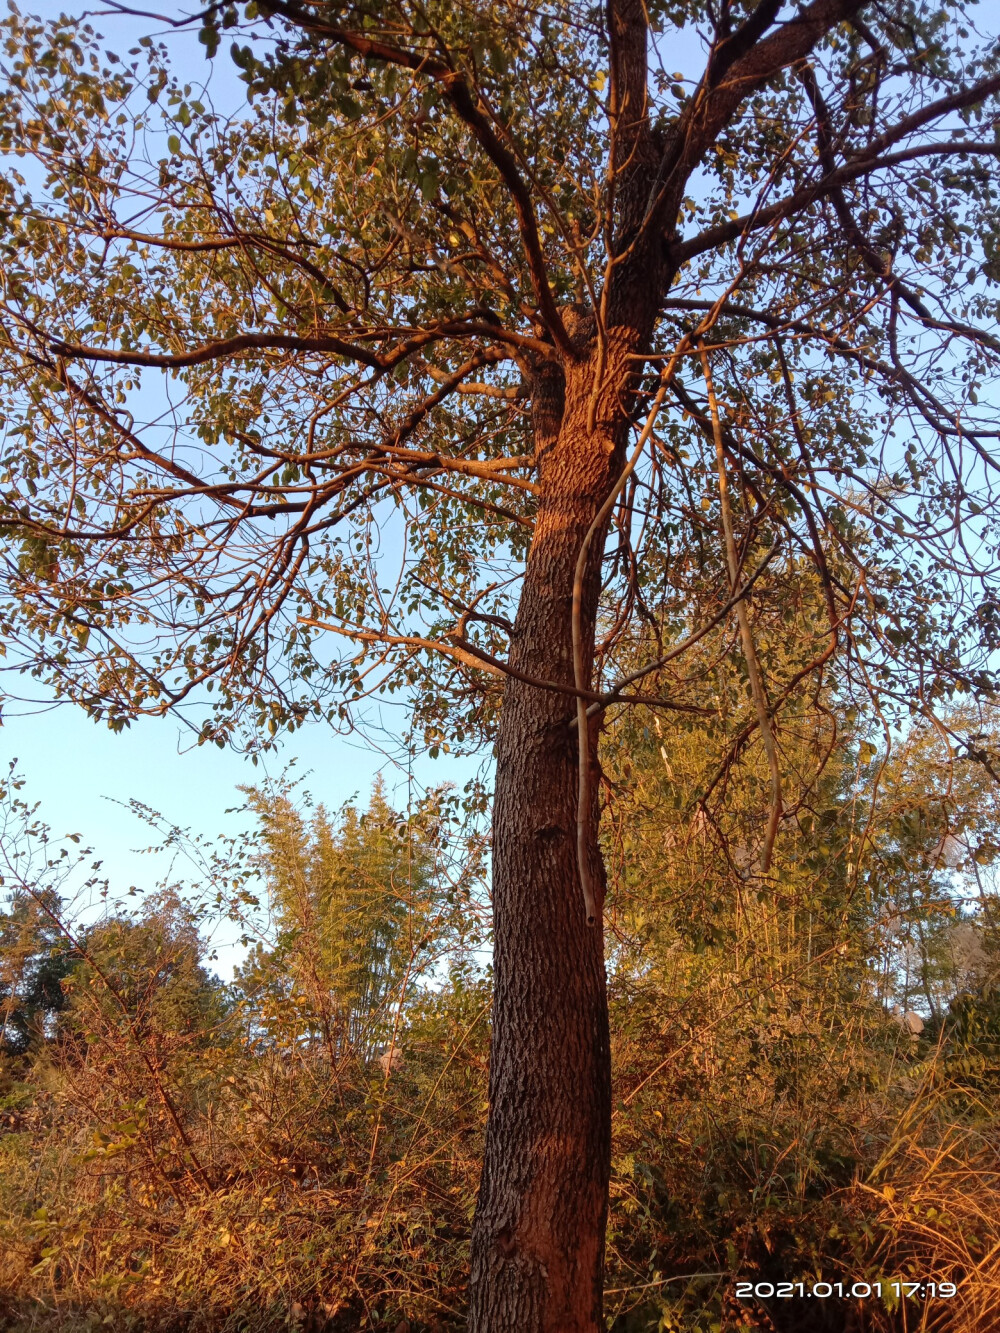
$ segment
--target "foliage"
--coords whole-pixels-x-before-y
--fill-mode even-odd
[[[75,1300],[114,1319],[142,1318],[168,1325],[193,1304],[207,1325],[270,1328],[285,1324],[290,1311],[353,1328],[404,1299],[417,1314],[458,1309],[482,1115],[488,999],[483,981],[472,974],[440,904],[463,893],[433,851],[443,796],[428,797],[411,822],[400,818],[376,788],[368,811],[345,810],[336,828],[321,809],[313,814],[311,833],[286,794],[250,793],[260,823],[258,857],[273,918],[272,949],[258,948],[230,986],[207,973],[198,914],[170,892],[151,897],[142,909],[71,930],[73,967],[64,983],[66,1005],[23,1085],[9,1085],[8,1102],[20,1108],[2,1142],[3,1286],[13,1292],[49,1295],[58,1309]],[[322,1039],[322,1015],[345,1016],[332,1046]],[[44,950],[44,928],[19,950]],[[347,935],[352,952],[348,958],[329,946]],[[387,1040],[401,1059],[378,1059]],[[312,912],[301,911],[305,886],[312,890]],[[441,949],[447,941],[451,970],[442,971]]]
[[[9,910],[0,916],[0,1010],[3,1016],[0,1031],[0,1049],[6,1055],[24,1054],[44,1040],[46,1025],[64,1006],[64,996],[61,984],[72,967],[71,955],[61,934],[33,898],[21,893],[12,898]],[[50,913],[58,909],[57,901],[51,894],[41,900]]]
[[[934,994],[954,996],[944,1022],[913,1038],[894,1011],[908,926],[897,905],[925,901],[945,816],[978,849],[972,830],[989,827],[994,796],[982,762],[952,758],[934,728],[897,735],[888,755],[861,738],[855,707],[835,686],[791,701],[780,735],[786,771],[786,817],[773,870],[763,876],[758,857],[767,782],[764,757],[728,770],[724,798],[704,796],[740,718],[729,701],[745,690],[744,663],[706,643],[700,663],[718,702],[711,720],[689,714],[683,737],[665,735],[654,713],[621,712],[604,747],[615,1070],[615,1152],[609,1244],[609,1316],[617,1333],[659,1328],[695,1333],[742,1327],[821,1328],[784,1303],[736,1304],[732,1278],[856,1280],[927,1273],[959,1282],[962,1300],[934,1307],[928,1329],[989,1329],[1000,1291],[992,1250],[1000,1236],[994,1189],[998,1159],[993,1105],[992,890],[974,912],[964,897],[974,872],[951,867],[949,907],[935,927],[946,934],[959,910],[983,940],[979,979],[956,961]],[[441,876],[440,795],[403,819],[377,788],[365,813],[347,807],[336,820],[282,790],[248,792],[259,829],[243,864],[256,867],[267,899],[245,922],[264,935],[228,987],[207,973],[196,918],[176,895],[153,896],[142,910],[81,929],[56,1028],[8,1091],[2,1198],[6,1286],[46,1299],[58,1330],[74,1308],[121,1327],[171,1328],[183,1309],[199,1311],[192,1327],[270,1330],[293,1323],[333,1329],[460,1320],[485,1104],[490,985],[447,902],[461,876]],[[781,618],[756,628],[777,656],[801,651],[801,625]],[[872,1333],[903,1328],[892,1302],[868,1309]],[[30,946],[19,936],[16,956],[50,947],[41,922]],[[23,1327],[45,1327],[41,1308],[20,1304]],[[921,857],[905,823],[921,802]],[[1000,738],[990,724],[978,741],[988,764]],[[476,877],[475,839],[465,875]]]
[[[567,904],[580,887],[591,914],[599,830],[589,725],[608,728],[612,952],[621,1098],[612,1293],[657,1290],[659,1265],[768,1271],[774,1246],[808,1264],[876,1253],[851,1208],[909,1102],[897,1071],[916,1056],[886,1013],[893,1000],[926,1006],[927,1037],[947,1041],[946,1015],[983,1037],[955,994],[960,926],[988,960],[992,922],[957,904],[947,858],[959,843],[965,875],[993,858],[982,738],[998,643],[996,396],[998,47],[958,3],[746,2],[331,4],[212,5],[198,20],[209,59],[231,38],[247,101],[226,120],[149,37],[122,60],[80,19],[6,18],[0,96],[0,372],[4,387],[0,628],[9,665],[119,730],[141,714],[180,713],[202,741],[265,746],[314,717],[344,728],[375,717],[366,699],[411,710],[398,735],[436,753],[498,743],[498,821],[492,851],[498,941],[542,905],[554,910],[549,973],[523,977],[529,950],[497,951],[497,1008],[516,996],[536,1006],[522,1033],[498,1018],[494,1063],[527,1100],[486,1145],[539,1180],[554,1107],[589,1107],[586,1206],[587,1281],[542,1281],[541,1303],[599,1298],[608,1043],[600,939]],[[471,895],[448,901],[433,826],[399,825],[384,807],[339,823],[256,802],[266,824],[256,852],[277,924],[229,995],[211,981],[181,901],[159,899],[144,916],[75,924],[65,1012],[44,1019],[13,940],[6,1009],[44,1035],[55,1134],[94,1119],[74,1195],[94,1207],[86,1222],[41,1220],[34,1269],[58,1291],[101,1281],[190,1300],[208,1252],[218,1281],[204,1308],[272,1320],[293,1288],[369,1321],[406,1299],[457,1309],[458,1242],[439,1273],[391,1209],[436,1199],[459,1236],[483,1094],[466,1049],[488,997],[470,965],[448,971]],[[289,1264],[265,1263],[254,1238],[285,1168],[366,1229],[299,1234]],[[552,1016],[587,1056],[548,1101],[531,1065]],[[512,1244],[526,1264],[552,1237],[512,1235],[488,1198],[476,1225],[483,1255]],[[660,1322],[737,1319],[718,1293],[653,1312]],[[134,1206],[149,1209],[134,1259],[100,1225]],[[649,1132],[657,1054],[677,1080],[662,1134]],[[258,1192],[211,1243],[201,1219],[251,1185]],[[951,740],[964,779],[928,760],[931,726]],[[898,1143],[966,1153],[933,1123]],[[675,37],[704,47],[696,68],[669,72]],[[980,1112],[968,1083],[954,1089],[971,1123]],[[537,832],[553,859],[519,855]],[[983,991],[974,947],[964,980]],[[989,1228],[964,1241],[975,1264]]]
[[[779,539],[824,579],[831,630],[886,707],[989,686],[995,614],[991,407],[999,234],[992,183],[997,53],[959,6],[887,5],[860,19],[846,0],[792,70],[781,48],[795,33],[769,4],[726,46],[727,23],[696,0],[650,9],[647,123],[634,154],[607,108],[618,78],[599,10],[566,2],[542,6],[527,25],[516,4],[338,8],[336,22],[284,1],[207,10],[202,40],[221,61],[226,42],[246,84],[247,104],[229,120],[170,66],[168,48],[147,37],[124,58],[105,51],[86,21],[6,18],[1,148],[20,165],[3,178],[5,466],[0,522],[10,535],[2,619],[10,660],[120,729],[138,714],[192,708],[201,739],[224,742],[242,716],[259,744],[315,715],[360,721],[366,696],[405,694],[432,751],[492,738],[510,627],[544,481],[545,386],[564,380],[571,339],[591,368],[610,365],[592,321],[620,317],[613,288],[650,233],[645,287],[656,288],[660,249],[668,280],[636,357],[681,358],[628,499],[614,519],[622,545],[606,571],[621,617],[595,661],[597,689],[614,684],[612,649],[645,607],[673,613],[699,584],[727,589],[704,382],[692,340],[708,317],[742,555]],[[697,112],[740,49],[761,42],[744,101],[700,125]],[[633,237],[630,172],[660,160],[666,185]],[[701,50],[697,33],[716,43],[707,70],[668,73],[672,34]],[[656,386],[653,371],[614,400],[637,394],[636,418]]]
[[[779,733],[784,793],[782,829],[771,871],[761,870],[762,809],[770,801],[764,755],[735,767],[729,760],[746,688],[745,664],[721,642],[706,642],[685,666],[716,703],[708,722],[691,715],[670,731],[642,710],[622,713],[609,730],[603,766],[610,824],[612,991],[616,1104],[609,1289],[616,1329],[842,1328],[843,1311],[802,1310],[797,1302],[735,1302],[732,1279],[874,1281],[887,1274],[928,1275],[960,1284],[962,1300],[926,1308],[927,1328],[988,1329],[1000,1294],[993,1247],[1000,1236],[1000,1216],[989,1203],[998,1165],[995,1113],[980,1081],[995,1055],[988,1039],[994,894],[979,892],[970,864],[986,874],[996,788],[988,772],[997,741],[995,723],[980,720],[978,758],[958,757],[947,745],[947,729],[917,726],[879,736],[878,720],[856,704],[836,672],[788,700]],[[806,578],[795,615],[786,602],[760,612],[754,631],[784,668],[801,653],[815,593]],[[956,996],[943,1027],[906,977],[905,954],[916,921],[937,945],[935,1002]],[[980,854],[943,868],[939,847],[950,828]],[[980,941],[976,971],[948,945],[959,922]],[[897,1328],[903,1315],[890,1304],[867,1310],[865,1329]],[[927,1026],[917,1038],[900,1022],[899,1001],[920,1006]],[[683,700],[683,679],[671,678],[662,691]]]
[[[280,1033],[314,1030],[334,1068],[344,1053],[369,1054],[393,1044],[400,1015],[420,981],[432,974],[441,957],[473,928],[475,917],[468,912],[473,867],[466,867],[458,882],[449,882],[442,871],[446,853],[441,792],[428,798],[404,821],[387,803],[379,784],[363,817],[352,805],[345,808],[338,828],[320,807],[307,826],[287,795],[270,796],[250,791],[250,808],[260,816],[262,852],[259,866],[266,880],[276,939],[272,950],[258,945],[237,976],[245,994],[254,996],[252,1021],[266,1041],[274,1043]],[[289,1004],[298,1012],[294,1020],[287,1011]]]

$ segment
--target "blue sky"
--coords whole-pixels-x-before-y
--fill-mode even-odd
[[[149,858],[133,850],[148,844],[152,835],[126,806],[133,797],[158,810],[170,822],[206,834],[234,830],[240,825],[224,812],[240,803],[239,783],[261,783],[268,774],[277,777],[288,762],[295,759],[295,772],[310,775],[305,785],[315,798],[334,808],[358,794],[364,800],[379,769],[385,766],[384,756],[318,725],[302,729],[276,754],[264,758],[256,768],[240,753],[211,746],[191,746],[191,734],[171,719],[139,719],[129,730],[117,735],[70,704],[5,716],[0,738],[4,770],[13,757],[26,781],[25,798],[42,802],[41,814],[57,836],[80,832],[102,857],[114,887],[150,886]],[[389,791],[398,785],[399,774],[385,771]]]

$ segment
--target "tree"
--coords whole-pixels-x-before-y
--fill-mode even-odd
[[[321,806],[307,823],[286,792],[249,791],[249,804],[260,820],[262,849],[258,859],[276,932],[272,949],[259,943],[238,976],[245,991],[261,994],[260,1008],[278,1011],[277,1027],[288,1029],[288,1006],[297,1007],[298,1030],[306,1020],[315,1032],[333,1070],[350,1054],[364,1058],[387,1050],[390,1062],[398,1041],[400,1016],[419,979],[429,973],[453,939],[449,924],[467,898],[450,884],[451,905],[435,844],[442,841],[441,801],[432,795],[404,820],[387,803],[381,783],[376,785],[365,813],[346,805],[336,825]]]
[[[920,1009],[933,1020],[941,1019],[956,991],[986,984],[990,978],[989,946],[995,930],[996,780],[997,719],[995,707],[979,708],[970,715],[952,712],[930,721],[921,719],[882,754],[866,744],[867,766],[876,792],[878,833],[871,836],[877,850],[867,884],[868,897],[881,904],[883,945],[883,989],[886,1000],[893,996],[902,1011]],[[965,746],[956,747],[948,734],[966,737]]]
[[[11,896],[8,910],[0,914],[0,1054],[21,1056],[38,1045],[46,1034],[46,1026],[64,1007],[65,999],[62,984],[75,964],[74,954],[51,921],[28,894],[15,891]],[[43,890],[41,896],[50,913],[59,912],[58,896],[51,890]]]
[[[877,996],[878,904],[869,891],[873,815],[871,771],[858,765],[857,707],[834,664],[800,684],[783,709],[781,736],[783,813],[771,871],[760,874],[760,825],[769,787],[768,758],[758,749],[739,767],[724,762],[746,713],[745,665],[732,650],[732,632],[718,628],[684,657],[683,678],[715,707],[668,729],[654,711],[639,707],[620,713],[609,723],[605,759],[610,998],[614,1063],[615,1125],[609,1253],[624,1328],[798,1327],[800,1313],[737,1301],[723,1270],[774,1282],[793,1272],[861,1272],[867,1263],[848,1240],[851,1190],[878,1155],[868,1148],[891,1134],[902,1105],[885,1094],[901,1029]],[[761,607],[754,628],[777,673],[787,678],[802,659],[822,592],[813,572],[801,569],[797,594]],[[685,688],[666,674],[646,684],[660,692]],[[658,1281],[674,1273],[702,1275],[689,1284]],[[649,643],[634,649],[637,665],[651,656]],[[640,1301],[646,1308],[631,1323],[623,1314]]]
[[[601,1279],[610,1149],[610,1058],[601,919],[598,736],[606,709],[647,697],[668,716],[691,705],[642,692],[641,679],[684,645],[665,643],[652,664],[615,678],[615,646],[637,618],[671,624],[704,607],[708,626],[736,616],[749,700],[728,763],[761,740],[770,779],[757,842],[766,875],[782,813],[781,707],[835,652],[881,707],[925,710],[953,691],[987,692],[1000,612],[993,562],[995,316],[1000,234],[993,177],[1000,84],[994,41],[979,38],[963,7],[884,0],[551,4],[267,4],[211,5],[198,22],[210,57],[227,34],[250,101],[231,123],[167,69],[167,52],[146,38],[124,63],[104,54],[86,25],[7,19],[1,147],[31,164],[3,184],[4,374],[8,437],[1,522],[9,537],[3,628],[13,661],[119,729],[139,714],[201,710],[200,738],[225,744],[242,718],[273,734],[318,713],[350,725],[365,697],[404,693],[429,750],[494,742],[493,875],[495,989],[489,1125],[472,1254],[470,1328],[591,1331],[602,1326]],[[782,586],[770,572],[801,558],[813,563],[825,603],[807,661],[789,677],[770,676],[753,609]],[[698,32],[706,54],[694,77],[669,74],[673,43]]]

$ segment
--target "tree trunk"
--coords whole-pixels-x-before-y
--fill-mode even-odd
[[[498,736],[493,850],[494,994],[489,1116],[482,1179],[473,1233],[469,1333],[603,1333],[602,1276],[610,1162],[610,1055],[602,925],[587,925],[576,854],[577,752],[574,697],[508,678]],[[513,636],[510,664],[529,677],[572,686],[571,605],[576,560],[589,527],[621,468],[626,427],[587,429],[594,363],[568,368],[564,386],[536,387],[536,440],[542,445],[541,499]],[[590,674],[605,533],[596,533],[584,587],[582,629]],[[591,817],[591,874],[600,904],[606,878],[596,839],[596,779]]]

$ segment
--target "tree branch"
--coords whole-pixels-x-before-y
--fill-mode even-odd
[[[327,22],[305,11],[293,0],[267,0],[266,9],[281,16],[304,31],[325,37],[368,59],[405,68],[431,78],[441,87],[459,118],[469,128],[506,185],[515,209],[539,312],[557,347],[565,358],[575,361],[577,353],[564,325],[550,287],[539,233],[529,190],[519,172],[514,157],[499,139],[487,116],[479,108],[465,79],[447,63]]]
[[[141,367],[180,368],[199,365],[251,350],[281,350],[299,352],[332,353],[350,358],[374,369],[384,369],[385,359],[356,345],[330,335],[310,338],[277,334],[252,334],[246,333],[201,346],[182,353],[162,354],[91,347],[49,338],[48,345],[53,354],[70,359],[79,359]]]
[[[699,85],[676,124],[653,184],[643,228],[672,231],[676,221],[672,215],[688,176],[745,99],[783,69],[804,57],[835,25],[860,9],[866,0],[814,0],[769,37],[760,40],[725,65],[722,81],[716,84],[711,58]],[[731,39],[738,44],[732,50],[734,55],[762,31],[769,17],[770,4],[760,6]],[[672,268],[684,261],[671,249]]]
[[[810,204],[829,195],[841,186],[866,175],[925,157],[975,155],[1000,157],[1000,144],[985,142],[958,142],[946,145],[932,144],[922,145],[880,158],[868,157],[845,166],[784,198],[751,213],[709,229],[690,239],[670,246],[671,259],[679,266],[705,252],[802,211]]]

